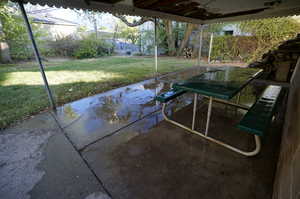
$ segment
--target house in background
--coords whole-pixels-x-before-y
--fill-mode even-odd
[[[223,35],[240,36],[251,36],[251,34],[246,32],[241,31],[241,30],[238,25],[239,24],[233,23],[232,24],[228,24],[224,26],[220,32],[216,34]]]
[[[40,24],[42,28],[46,30],[49,34],[47,39],[52,39],[64,37],[75,34],[80,26],[79,24],[73,21],[64,19],[59,15],[60,9],[58,8],[43,8],[45,9],[40,9],[29,11],[28,14],[32,20],[33,24],[34,23]]]
[[[140,53],[140,51],[139,46],[134,44],[117,39],[117,40],[113,42],[115,42],[114,47],[114,52],[119,55],[134,55],[138,53]]]

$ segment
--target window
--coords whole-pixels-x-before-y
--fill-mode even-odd
[[[226,30],[228,31],[224,31],[224,35],[233,35],[233,30]]]

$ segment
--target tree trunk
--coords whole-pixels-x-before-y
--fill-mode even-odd
[[[94,28],[95,36],[96,40],[98,37],[98,33],[97,20],[95,16],[93,14],[93,22]]]
[[[175,22],[175,30],[176,28],[175,35],[175,49],[177,49],[179,45],[178,46],[179,40],[179,31],[178,33],[179,27],[179,22]]]
[[[186,46],[191,35],[193,31],[197,26],[198,25],[192,24],[187,24],[187,25],[183,39],[181,42],[180,47],[177,53],[177,56],[181,55],[183,51],[183,50]]]
[[[10,57],[10,52],[8,43],[4,41],[0,41],[0,62],[3,63],[8,63],[12,62],[11,55]],[[5,38],[4,35],[4,31],[3,33],[1,18],[0,21],[0,38]]]
[[[117,34],[119,30],[119,27],[117,23],[114,28],[113,38],[112,43],[112,52],[114,52],[116,45]]]
[[[163,22],[165,26],[165,30],[167,35],[168,53],[169,56],[174,56],[176,54],[175,41],[175,37],[174,37],[172,21],[168,20],[164,20]]]
[[[201,52],[199,52],[202,47],[203,43],[202,44],[203,40],[203,31],[201,25],[198,26],[198,31],[197,36],[195,40],[195,44],[193,49],[192,57],[195,58],[199,56],[201,56]],[[198,45],[200,46],[197,49],[195,46],[199,46]],[[201,44],[200,45],[200,40],[202,39]],[[201,31],[202,33],[202,38],[201,37]]]

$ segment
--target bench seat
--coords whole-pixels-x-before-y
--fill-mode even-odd
[[[160,102],[165,103],[185,93],[186,93],[186,91],[179,89],[172,89],[155,97],[155,101],[156,100]]]
[[[278,102],[282,92],[282,87],[280,86],[271,85],[266,88],[261,96],[249,110],[245,115],[241,121],[239,123],[237,127],[243,130],[248,132],[259,136],[263,136],[265,132],[272,120],[272,118],[275,113]]]

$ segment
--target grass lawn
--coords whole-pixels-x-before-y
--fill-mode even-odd
[[[45,62],[46,68],[46,74],[57,103],[60,105],[78,99],[115,88],[123,86],[152,77],[154,73],[154,59],[141,57],[107,57],[105,58],[51,62]],[[43,82],[37,65],[34,61],[33,63],[0,65],[0,128],[4,128],[13,123],[43,110],[47,109],[49,105],[46,93],[44,89]],[[191,60],[163,57],[158,60],[160,74],[190,67],[195,65],[195,60]]]

